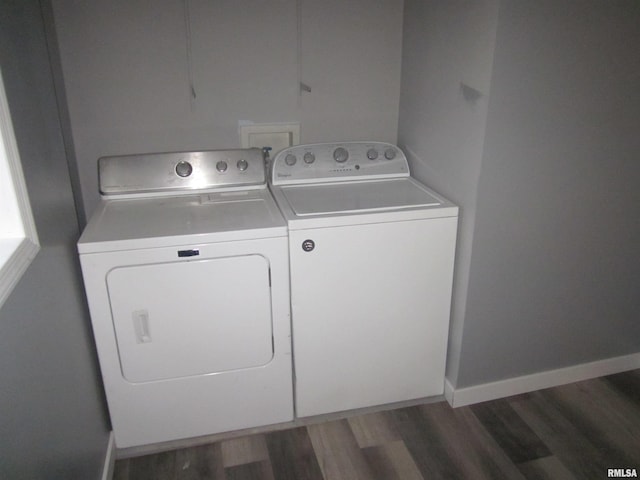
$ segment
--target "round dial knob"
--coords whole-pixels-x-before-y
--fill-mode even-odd
[[[396,153],[395,149],[391,148],[387,148],[389,149],[386,149],[384,155],[387,160],[391,160],[395,158],[396,157]]]
[[[310,164],[314,162],[315,160],[315,156],[314,154],[310,152],[306,152],[303,158],[305,163]]]
[[[297,161],[297,160],[296,156],[292,154],[288,154],[287,156],[286,154],[285,161],[286,165],[291,166],[295,165]]]
[[[369,160],[374,160],[378,158],[378,152],[377,150],[372,148],[368,150],[366,155]]]
[[[226,162],[227,161],[218,161],[216,164],[216,170],[221,173],[225,172],[227,170],[228,166]]]
[[[193,168],[191,164],[190,163],[185,161],[180,161],[182,162],[177,163],[175,167],[175,171],[178,176],[183,177],[188,177],[193,172]]]
[[[246,160],[242,159],[240,160],[238,160],[237,165],[238,170],[243,171],[245,171],[248,167],[248,163]]]
[[[339,147],[334,150],[333,155],[334,158],[336,162],[340,163],[344,163],[348,159],[349,155],[348,151],[345,148]]]

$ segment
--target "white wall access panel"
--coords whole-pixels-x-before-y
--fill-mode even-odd
[[[303,417],[442,394],[444,387],[444,374],[457,221],[457,217],[297,230],[290,231],[291,291],[297,416]],[[312,240],[316,248],[305,252],[301,244],[306,240]]]
[[[261,123],[259,124],[239,124],[239,131],[241,148],[257,148],[272,147],[271,156],[272,155],[283,149],[300,143],[300,123]]]

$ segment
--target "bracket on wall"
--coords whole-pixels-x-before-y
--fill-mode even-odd
[[[460,90],[465,100],[473,104],[474,104],[483,96],[482,92],[467,85],[461,82],[460,85]]]
[[[311,87],[308,85],[302,82],[301,81],[299,85],[300,87],[300,91],[310,93],[311,91]]]

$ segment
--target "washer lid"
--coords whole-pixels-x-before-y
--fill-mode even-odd
[[[364,213],[368,212],[439,206],[442,202],[420,185],[408,178],[371,181],[351,183],[293,186],[282,187],[282,192],[296,216],[326,215],[346,213]]]

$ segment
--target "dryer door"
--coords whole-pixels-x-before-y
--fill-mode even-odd
[[[124,267],[112,269],[106,277],[123,378],[135,383],[213,373],[259,366],[268,363],[273,356],[271,308],[268,262],[262,255],[250,255]]]

